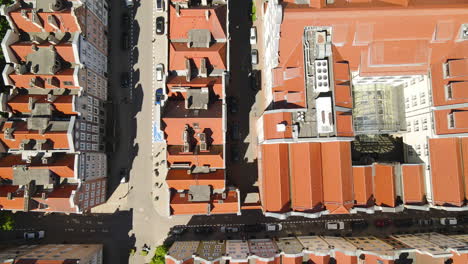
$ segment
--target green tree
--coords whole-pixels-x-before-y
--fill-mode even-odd
[[[0,17],[0,39],[3,39],[5,35],[7,30],[9,29],[9,25],[5,17],[1,16]],[[3,5],[8,5],[12,4],[13,1],[11,0],[0,0],[0,6]],[[4,58],[3,51],[1,51],[1,46],[0,48],[0,64],[3,64],[4,62]]]
[[[168,251],[168,247],[165,245],[161,245],[156,248],[155,254],[151,260],[152,261],[148,264],[164,264],[165,262],[165,255],[166,255]]]
[[[9,231],[13,230],[14,226],[14,222],[13,217],[11,212],[0,212],[0,230],[5,231]]]

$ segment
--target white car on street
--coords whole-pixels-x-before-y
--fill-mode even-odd
[[[25,232],[24,234],[24,238],[28,240],[37,239],[41,239],[45,237],[45,231],[37,231],[35,232]]]
[[[441,218],[440,221],[441,225],[457,225],[457,219],[452,217],[448,217],[450,218]]]
[[[158,64],[156,67],[156,77],[157,81],[161,81],[163,80],[164,72],[164,68],[163,64]]]
[[[250,43],[251,45],[255,45],[257,42],[257,36],[256,27],[252,27],[250,30]]]
[[[266,231],[268,232],[272,232],[281,231],[282,229],[282,225],[280,224],[266,224]]]
[[[329,222],[325,223],[325,226],[327,230],[340,230],[344,229],[344,222],[340,222],[342,221],[338,222]]]

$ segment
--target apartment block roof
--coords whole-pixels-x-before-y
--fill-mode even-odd
[[[35,54],[42,60],[50,60],[53,58],[49,56],[55,53],[62,59],[66,62],[73,63],[78,63],[80,59],[76,57],[71,43],[61,43],[57,45],[45,44],[38,45],[34,45],[29,42],[17,42],[9,46],[12,51],[13,51],[20,61],[26,61],[34,59]],[[45,72],[37,72],[40,74],[49,74],[51,73]],[[37,48],[37,50],[33,49]]]
[[[175,100],[179,100],[186,99],[187,95],[187,91],[182,91],[180,88],[182,87],[186,89],[195,88],[200,88],[207,87],[209,90],[210,98],[220,99],[224,97],[223,90],[223,85],[221,77],[208,77],[206,78],[202,77],[198,77],[192,78],[189,82],[185,76],[169,76],[166,84],[168,88],[168,97]]]
[[[249,249],[252,254],[261,258],[271,258],[275,257],[278,253],[278,248],[276,244],[276,243],[269,239],[250,239],[249,241],[248,239]]]
[[[23,74],[19,74],[13,71],[8,76],[12,83],[15,87],[20,88],[29,89],[34,87],[41,88],[45,90],[49,90],[58,88],[75,89],[80,89],[79,84],[75,81],[74,77],[75,69],[71,68],[67,69],[63,69],[53,75],[42,75],[27,73]]]
[[[170,30],[169,35],[169,39],[173,41],[178,40],[189,40],[189,31],[196,29],[207,29],[215,40],[226,40],[226,18],[227,6],[223,5],[212,8],[194,8],[186,9],[182,8],[177,12],[175,7],[169,4],[169,9],[170,23],[169,28]]]
[[[52,112],[58,112],[65,115],[73,115],[78,114],[74,108],[74,100],[72,95],[64,95],[52,97],[48,97],[47,95],[16,95],[8,100],[7,104],[13,114],[29,114],[33,113],[34,106],[38,104],[46,104],[50,106]]]
[[[207,67],[209,69],[220,69],[224,70],[227,69],[226,60],[226,54],[227,50],[226,43],[213,43],[210,47],[206,48],[194,47],[188,47],[186,43],[179,43],[171,42],[169,50],[169,70],[186,70],[186,59],[189,59],[199,70],[201,67],[202,59],[206,59]]]
[[[434,204],[439,205],[459,206],[463,205],[466,198],[465,191],[466,186],[463,183],[467,176],[464,171],[463,164],[463,160],[464,154],[468,154],[468,138],[437,138],[429,139],[430,157],[432,181],[433,197]]]
[[[169,164],[186,163],[188,167],[195,166],[208,166],[212,168],[224,168],[223,145],[213,145],[209,147],[207,151],[201,151],[199,147],[196,147],[189,152],[183,152],[183,145],[169,145],[167,148],[168,155],[167,160]]]
[[[222,241],[201,241],[197,250],[197,255],[204,259],[208,261],[212,261],[218,259],[220,259],[225,252],[226,248],[226,242],[221,240]]]
[[[232,258],[231,262],[235,262],[239,260],[246,260],[250,252],[248,242],[244,240],[230,240],[226,241],[226,256],[230,257]]]
[[[47,169],[49,170],[59,177],[64,178],[71,178],[75,177],[75,173],[74,168],[76,159],[75,155],[69,154],[58,154],[52,157],[52,162],[48,164],[44,164],[41,160],[32,159],[32,163],[28,163],[22,159],[21,155],[14,155],[10,154],[0,158],[0,178],[7,179],[14,179],[14,174],[15,169],[20,169],[24,168],[27,170],[36,170]]]
[[[193,185],[210,185],[214,189],[225,189],[225,171],[221,169],[214,171],[206,173],[193,173],[195,172],[188,173],[189,170],[183,169],[170,169],[166,177],[166,182],[169,188],[173,188],[177,190],[182,190],[189,189]]]
[[[35,142],[43,141],[46,144],[42,144],[44,149],[56,149],[54,150],[62,149],[66,150],[72,148],[73,142],[70,142],[69,137],[70,121],[49,121],[43,132],[35,129],[31,129],[29,122],[23,121],[6,121],[0,125],[0,141],[6,149],[20,150],[22,144],[26,144],[25,150],[28,150],[28,145],[35,144]],[[32,149],[35,146],[31,146]]]
[[[172,245],[168,251],[167,256],[169,256],[179,261],[185,261],[192,258],[192,257],[196,252],[200,243],[199,241],[175,241]]]
[[[224,192],[224,198],[222,193],[208,193],[208,199],[204,201],[192,201],[190,200],[192,196],[188,190],[178,192],[173,192],[171,195],[170,205],[171,211],[171,215],[195,215],[218,214],[236,214],[240,211],[239,202],[239,196],[236,190],[229,190]]]

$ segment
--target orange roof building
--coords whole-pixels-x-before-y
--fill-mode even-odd
[[[405,204],[426,204],[425,190],[424,169],[424,164],[403,164],[402,167],[403,192],[403,199]]]
[[[352,166],[353,173],[353,177],[354,197],[356,205],[361,206],[365,206],[365,207],[374,205],[373,182],[373,170],[372,166]]]
[[[375,203],[380,206],[389,207],[396,207],[396,198],[395,175],[395,168],[393,165],[381,164],[374,164],[375,172],[375,179],[374,177],[375,182],[374,186],[375,198]]]

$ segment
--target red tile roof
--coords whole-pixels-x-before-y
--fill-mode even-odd
[[[261,146],[262,156],[262,165],[261,191],[263,207],[265,211],[276,212],[284,212],[290,210],[290,196],[289,169],[288,144],[266,144]]]
[[[373,192],[373,170],[372,166],[353,166],[353,180],[354,194],[354,198],[356,202],[356,205],[363,205],[361,206],[373,205],[374,201]]]
[[[263,116],[264,136],[264,140],[273,139],[292,138],[292,113],[288,112],[267,112]],[[285,131],[278,131],[277,125],[285,125]]]
[[[354,137],[353,117],[351,112],[344,112],[336,111],[336,126],[337,136],[342,137]]]
[[[29,89],[31,88],[30,81],[31,83],[31,79],[36,78],[43,81],[43,88],[46,89],[60,88],[75,89],[81,89],[75,81],[74,73],[74,69],[68,68],[70,69],[64,69],[60,71],[53,75],[37,75],[28,73],[22,74],[17,74],[14,72],[8,75],[12,81],[15,87]],[[57,86],[49,84],[47,80],[52,78],[59,82]],[[73,85],[65,85],[65,82],[69,82]]]
[[[48,21],[49,17],[53,17],[50,19],[54,19],[59,28],[61,32],[76,32],[81,31],[76,16],[70,10],[66,10],[58,12],[38,12],[37,14],[41,20],[43,24],[43,29],[39,27],[34,24],[31,18],[32,16],[31,9],[27,9],[23,8],[23,9],[15,11],[9,13],[13,22],[21,31],[26,32],[43,32],[43,30],[46,32],[59,32],[56,28],[50,25]],[[23,10],[26,12],[29,19],[27,20],[22,16],[21,11]]]
[[[239,210],[238,196],[236,190],[226,191],[226,198],[222,200],[221,194],[216,193],[211,196],[211,200],[206,202],[192,202],[188,200],[189,196],[186,191],[182,197],[180,193],[174,193],[171,197],[170,203],[171,211],[171,215],[183,215],[212,214],[237,214]]]
[[[167,147],[168,152],[167,155],[167,161],[169,165],[173,164],[182,163],[186,163],[192,166],[207,166],[213,168],[224,168],[223,149],[223,145],[214,145],[208,148],[208,151],[204,152],[198,151],[195,154],[194,152],[186,153],[182,152],[184,146],[178,145],[171,145]]]
[[[351,160],[351,147],[350,142],[344,141],[338,141],[334,142],[329,142],[321,143],[322,157],[323,186],[324,188],[324,203],[327,209],[332,213],[349,213],[349,209],[354,205],[353,190],[353,184]]]
[[[194,173],[188,174],[187,170],[181,169],[169,169],[166,179],[166,184],[167,182],[169,188],[173,188],[177,190],[181,190],[188,189],[193,185],[211,185],[215,189],[225,189],[225,171],[220,169],[213,172],[207,173]]]
[[[54,45],[54,47],[57,53],[64,61],[72,63],[78,63],[80,58],[76,58],[74,53],[72,44],[65,43],[61,43],[63,44]],[[26,42],[20,42],[12,44],[11,43],[10,47],[13,51],[20,59],[22,61],[26,61],[26,56],[32,53],[33,51],[32,46],[30,42],[24,43]],[[41,45],[37,45],[38,48],[45,47],[49,47],[49,45],[45,45],[43,44]]]
[[[402,168],[403,192],[404,201],[406,204],[417,203],[424,203],[425,193],[424,168],[424,164],[404,164],[400,167]]]
[[[290,144],[289,147],[291,183],[292,208],[297,211],[303,211],[310,210],[317,207],[321,207],[323,202],[322,170],[321,145],[320,143],[300,143],[296,144]]]
[[[64,95],[58,96],[51,102],[47,102],[47,95],[17,95],[9,100],[7,103],[11,110],[15,114],[26,114],[31,113],[32,109],[29,109],[29,98],[33,98],[36,103],[50,103],[53,109],[54,110],[66,115],[74,115],[78,113],[74,111],[73,96],[69,95]]]
[[[19,149],[20,145],[23,140],[46,140],[50,144],[53,149],[71,149],[73,142],[69,142],[69,136],[66,130],[62,131],[47,131],[41,134],[37,131],[27,129],[27,123],[23,121],[8,121],[1,125],[0,126],[0,142],[6,147],[10,149]],[[14,128],[14,131],[12,133],[13,139],[6,139],[4,131],[9,128]]]
[[[187,43],[178,43],[170,42],[169,59],[169,70],[186,70],[186,59],[191,59],[192,64],[193,62],[198,70],[201,66],[201,59],[206,58],[207,60],[207,68],[220,69],[227,69],[226,62],[226,43],[216,43],[212,44],[209,48],[201,48],[187,47]]]
[[[169,12],[170,19],[169,30],[169,39],[173,40],[178,39],[188,39],[188,32],[193,29],[208,29],[211,33],[214,39],[217,40],[226,39],[226,32],[225,28],[226,22],[226,14],[227,6],[223,5],[212,8],[200,8],[180,9],[179,15],[176,14],[175,6],[170,5]]]
[[[47,168],[53,172],[58,176],[64,178],[71,178],[75,177],[74,172],[75,159],[75,155],[67,155],[61,155],[54,158],[52,164],[35,164],[37,163],[28,164],[21,159],[21,155],[8,155],[0,158],[0,178],[9,179],[13,179],[13,165],[27,165],[30,170],[32,169]]]
[[[464,200],[463,171],[463,163],[462,152],[459,138],[439,138],[435,139],[429,139],[430,155],[433,196],[433,203],[437,205],[450,205],[459,206],[463,205]]]
[[[440,135],[449,134],[464,133],[468,133],[468,108],[456,108],[458,109],[436,110],[434,112],[435,130],[436,134]],[[450,119],[451,115],[453,119],[453,127],[449,127]]]
[[[186,93],[177,92],[173,92],[172,89],[174,87],[195,87],[200,88],[205,87],[209,88],[210,94],[220,99],[224,97],[223,92],[222,77],[212,77],[204,78],[198,77],[194,78],[187,82],[185,76],[169,76],[166,84],[168,88],[168,95],[171,99],[178,100],[182,100],[186,98]]]
[[[376,203],[375,201],[376,205],[390,207],[396,207],[396,196],[395,177],[394,166],[390,164],[374,164],[375,171],[374,184],[374,192]]]

